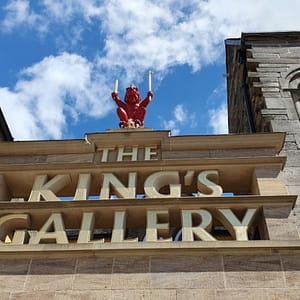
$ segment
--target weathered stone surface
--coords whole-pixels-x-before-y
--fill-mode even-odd
[[[286,141],[284,144],[284,149],[289,150],[297,150],[297,145],[295,141]]]
[[[295,108],[295,105],[293,100],[290,96],[289,98],[284,98],[284,102],[286,109],[287,107],[288,113],[289,120],[299,121],[299,117]]]
[[[58,298],[55,292],[56,291],[42,292],[44,291],[40,292],[12,292],[10,298],[1,298],[2,294],[0,295],[0,299],[2,300],[6,299],[19,300],[27,299],[36,300],[49,300],[56,299]],[[70,298],[64,298],[64,300],[68,299]]]
[[[32,259],[32,261],[29,274],[32,275],[49,275],[53,274],[57,275],[66,274],[74,274],[75,270],[75,266],[76,260],[75,258],[55,258],[51,259],[43,258],[34,258],[36,259]]]
[[[0,275],[25,275],[28,273],[28,269],[31,261],[30,259],[1,259],[0,262]]]
[[[267,289],[256,289],[250,288],[252,289],[233,289],[217,290],[216,296],[216,300],[241,300],[239,299],[248,300],[285,300],[299,300],[299,294],[300,290],[298,289],[271,288]]]
[[[290,91],[286,90],[281,90],[277,93],[271,93],[263,83],[266,80],[274,80],[278,79],[282,88],[289,86],[286,77],[290,71],[294,69],[295,64],[299,64],[300,49],[298,43],[293,41],[287,46],[286,41],[278,40],[276,34],[272,44],[268,44],[268,40],[251,41],[251,48],[252,58],[247,59],[249,70],[253,71],[252,64],[257,63],[259,67],[256,67],[254,72],[249,73],[249,77],[256,77],[262,83],[252,83],[259,89],[265,100],[265,106],[268,110],[262,109],[261,112],[263,119],[257,121],[258,123],[264,120],[271,120],[271,125],[270,129],[274,131],[287,132],[286,141],[284,145],[284,149],[281,154],[287,156],[287,162],[286,167],[283,173],[289,188],[289,192],[292,194],[300,195],[300,172],[298,169],[300,166],[300,157],[298,135],[300,136],[300,127],[299,116],[296,111],[294,102]],[[271,239],[290,239],[299,238],[299,230],[289,218],[284,223],[282,219],[267,219],[267,223]],[[298,203],[293,211],[300,226],[300,208]],[[283,297],[277,296],[281,298],[286,298],[285,290],[282,293]],[[265,77],[270,71],[271,77]],[[280,111],[286,107],[286,112]],[[251,99],[256,99],[255,97],[250,95]]]
[[[268,297],[265,299],[275,300],[279,299],[289,300],[298,300],[299,298],[300,293],[300,289],[293,289],[287,288],[285,289],[268,289],[267,291]]]
[[[26,278],[26,275],[20,275],[14,274],[12,275],[0,275],[0,291],[3,292],[12,292],[23,291]]]
[[[295,63],[295,58],[281,58],[278,56],[277,58],[267,57],[253,58],[249,58],[246,60],[250,63],[262,63],[266,64],[268,63],[272,64],[276,64],[277,62],[281,64],[291,64]]]
[[[282,68],[284,72],[285,71],[289,68],[289,65],[287,64],[283,64],[279,62],[280,63],[275,64],[271,64],[267,63],[269,64],[260,63],[259,66],[261,68],[267,68],[265,69],[274,68]]]
[[[90,257],[86,258],[78,258],[76,273],[74,278],[73,287],[74,290],[96,290],[111,289],[112,280],[111,275],[112,271],[113,257]]]
[[[297,146],[297,150],[298,148],[300,151],[300,134],[295,134],[295,138]],[[300,154],[299,155],[300,157]]]
[[[226,285],[227,288],[234,288],[238,289],[249,288],[273,288],[284,287],[284,279],[279,256],[262,256],[224,256],[224,266]]]
[[[269,234],[270,240],[297,240],[300,238],[299,233],[297,229],[297,225],[285,219],[266,219],[267,226]]]
[[[286,167],[300,167],[300,152],[298,150],[294,149],[292,150],[285,150],[281,152],[281,155],[287,157]],[[300,182],[299,183],[300,185]]]
[[[285,142],[295,142],[295,135],[292,133],[286,133],[285,140]],[[283,151],[287,150],[283,148],[283,149],[280,153],[280,155],[284,156]]]
[[[104,274],[80,274],[76,275],[73,281],[73,289],[76,290],[92,290],[90,291],[97,290],[102,290],[111,289],[112,282],[112,278],[111,274],[107,274],[103,273]]]
[[[290,53],[290,52],[292,48],[288,47],[276,47],[276,45],[272,46],[274,47],[268,47],[270,46],[264,47],[260,47],[258,46],[254,48],[249,50],[250,51],[253,53],[260,53],[264,54],[272,53],[281,54],[286,53]]]
[[[202,256],[150,257],[125,257],[82,257],[77,259],[75,278],[72,282],[73,260],[69,258],[63,266],[69,271],[65,272],[58,266],[58,260],[47,260],[44,264],[39,260],[34,260],[34,265],[31,271],[34,275],[23,274],[27,261],[18,260],[23,267],[13,269],[12,264],[8,264],[6,273],[19,271],[20,275],[16,276],[5,275],[0,281],[1,299],[22,299],[26,298],[39,299],[155,299],[183,299],[206,299],[210,300],[221,299],[277,299],[296,299],[300,288],[300,255],[236,256],[225,255],[223,259],[219,256]],[[98,275],[106,276],[112,283],[104,287]],[[144,285],[143,279],[145,275],[149,276],[148,284]],[[51,274],[56,270],[60,275]],[[83,281],[81,276],[89,276]],[[110,277],[112,270],[115,277]],[[54,262],[54,267],[49,263]],[[80,279],[76,280],[77,275]]]
[[[123,256],[125,257],[116,257],[113,264],[112,285],[112,289],[145,289],[149,288],[150,284],[149,267],[149,257],[129,257]]]
[[[281,258],[285,276],[286,286],[290,288],[300,288],[300,255],[289,255],[283,256],[282,254]]]
[[[25,287],[25,291],[58,291],[71,290],[72,288],[73,279],[73,275],[69,274],[70,275],[63,274],[65,275],[56,275],[54,272],[51,276],[46,273],[42,274],[34,275],[28,275],[26,280]]]
[[[180,257],[152,257],[151,262],[151,277],[150,288],[173,288],[180,289],[184,288],[188,289],[191,288],[206,289],[223,288],[224,286],[221,257],[219,256],[211,256],[191,257],[184,256]]]
[[[279,92],[280,91],[279,88],[273,87],[261,87],[262,92],[277,92],[278,91]]]
[[[262,80],[260,81],[262,82],[254,82],[253,85],[255,87],[267,88],[272,87],[279,87],[279,83],[277,82]]]
[[[222,150],[211,150],[210,152],[210,156],[211,158],[236,157],[247,157],[266,156],[271,156],[275,155],[275,153],[274,149],[268,148],[262,149],[264,148],[259,148],[261,149],[242,149]]]
[[[242,300],[240,299],[247,300],[264,300],[268,299],[268,294],[269,290],[267,289],[260,289],[252,288],[246,289],[248,288],[240,289],[232,289],[228,288],[230,289],[221,290],[217,290],[216,293],[216,300]]]
[[[197,288],[206,289],[223,288],[224,286],[223,275],[219,272],[187,272],[175,272],[173,273],[161,273],[163,274],[155,273],[151,273],[150,288],[154,289],[159,288],[168,288],[185,289],[183,288],[193,289]]]
[[[289,91],[281,90],[280,93],[281,94],[283,98],[287,98],[290,99],[291,97],[291,92]]]
[[[265,100],[266,108],[271,109],[282,109],[286,108],[285,103],[283,100],[284,99],[278,98],[265,98]]]
[[[296,133],[300,133],[300,122],[298,121],[292,121],[286,120],[288,121],[282,120],[271,120],[272,130],[275,132],[281,132]]]
[[[133,299],[134,300],[145,299],[149,299],[149,290],[145,290],[127,289],[129,290],[124,289],[122,290],[116,290],[112,291],[112,298],[110,299],[120,299],[129,300]]]
[[[299,185],[300,167],[288,167],[284,169],[283,173],[285,177],[287,186],[291,186],[289,185],[295,186]]]
[[[149,290],[149,299],[152,300],[160,299],[165,300],[171,300],[175,299],[177,300],[179,299],[177,294],[175,293],[178,292],[174,289],[158,289],[154,290]]]
[[[145,256],[135,257],[122,256],[120,257],[116,257],[113,262],[113,273],[122,274],[147,273],[149,272],[149,257]]]
[[[264,92],[263,96],[265,97],[263,98],[283,98],[282,94],[279,92]]]
[[[64,290],[68,290],[72,289],[73,275],[75,271],[76,258],[52,259],[48,259],[44,258],[42,259],[33,259],[31,265],[29,273],[26,280],[25,287],[25,291],[43,291]]]
[[[110,300],[114,299],[111,290],[104,290],[100,291],[99,290],[95,291],[57,291],[55,294],[55,300],[83,300],[81,299],[88,300]]]
[[[253,58],[270,58],[277,59],[281,56],[278,55],[278,53],[271,53],[273,52],[269,50],[271,49],[267,49],[261,48],[260,49],[254,48],[252,52]]]
[[[76,275],[81,274],[112,274],[113,257],[81,257],[83,258],[78,258],[77,262]]]
[[[112,289],[119,289],[123,290],[130,289],[137,289],[135,290],[142,289],[149,289],[150,285],[150,275],[147,273],[136,273],[134,274],[112,274]]]
[[[290,195],[300,195],[300,182],[299,185],[290,185],[288,186],[288,190]]]
[[[176,299],[177,300],[185,300],[189,299],[202,300],[214,300],[216,299],[215,294],[215,290],[209,289],[179,289],[181,290],[177,290]]]
[[[267,116],[269,117],[273,115],[275,116],[278,115],[286,115],[286,117],[288,112],[286,108],[282,109],[274,108],[272,109],[263,109],[262,108],[261,113],[267,117]]]
[[[266,83],[269,84],[267,83],[279,84],[279,82],[278,78],[265,77],[261,77],[263,78],[260,78],[260,82],[262,83]],[[277,84],[276,86],[278,86]]]
[[[11,294],[7,292],[3,292],[1,291],[0,299],[3,300],[12,299],[14,298],[10,298],[11,296]]]
[[[275,79],[276,78],[280,78],[281,76],[282,75],[278,72],[271,70],[273,71],[267,72],[263,72],[265,73],[259,72],[250,72],[249,70],[248,75],[248,77],[251,78],[261,78],[259,79],[266,78],[271,78]]]
[[[15,156],[13,160],[11,156],[4,156],[0,157],[0,164],[20,164],[20,165],[24,164],[28,164],[45,163],[46,161],[46,156],[42,156],[36,155],[37,156],[31,155],[33,156]]]
[[[57,162],[64,163],[77,163],[92,162],[93,160],[94,155],[93,153],[90,153],[86,154],[82,154],[78,155],[74,154],[56,155],[49,155],[47,158],[47,163],[59,163]]]

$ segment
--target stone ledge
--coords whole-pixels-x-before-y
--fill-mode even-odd
[[[244,195],[228,197],[188,197],[174,198],[136,199],[138,198],[130,199],[106,200],[87,200],[65,201],[19,202],[13,202],[1,201],[0,204],[1,215],[10,214],[22,214],[27,213],[33,216],[32,225],[38,227],[41,219],[47,217],[52,213],[62,213],[66,216],[72,217],[78,217],[81,213],[93,211],[97,212],[105,209],[107,214],[114,211],[120,211],[125,210],[136,215],[148,209],[168,209],[177,212],[181,209],[199,209],[199,207],[208,209],[225,208],[229,207],[238,209],[245,208],[267,207],[272,208],[285,208],[289,211],[294,208],[296,202],[297,196],[293,195]],[[79,217],[76,221],[72,221],[72,225],[76,223],[80,224],[81,219]]]
[[[154,242],[146,242],[134,243],[130,242],[118,243],[107,243],[71,244],[63,245],[55,244],[23,245],[0,245],[0,259],[4,258],[47,257],[70,257],[70,255],[81,256],[137,256],[144,255],[159,256],[164,255],[168,256],[181,255],[188,255],[192,256],[205,255],[215,255],[219,254],[230,255],[239,255],[243,254],[252,255],[296,254],[300,254],[300,240],[286,241],[278,241],[263,240],[259,241],[211,241],[207,242],[203,241],[187,242],[166,242],[162,241]]]

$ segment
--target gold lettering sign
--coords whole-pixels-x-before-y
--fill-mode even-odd
[[[171,198],[181,197],[181,186],[179,172],[177,171],[159,171],[148,176],[144,182],[144,193],[146,198],[158,198],[162,197]],[[130,172],[128,175],[128,182],[126,187],[114,173],[102,173],[102,183],[99,182],[100,190],[99,200],[110,199],[111,194],[115,195],[119,198],[136,198],[136,187],[138,175],[137,172]],[[48,201],[58,201],[60,200],[55,194],[70,183],[70,176],[66,174],[61,175],[57,175],[49,180],[47,175],[40,175],[36,176],[28,201],[31,202],[35,202],[43,200]],[[218,197],[223,195],[223,188],[212,180],[218,181],[218,170],[209,170],[198,173],[197,184],[198,190],[194,192],[197,193],[198,197]],[[79,177],[76,190],[73,199],[76,200],[87,200],[91,186],[91,174],[80,174]],[[165,186],[169,186],[169,193],[161,193],[160,191]],[[187,176],[191,176],[190,170]],[[110,190],[113,189],[114,193]]]
[[[22,250],[46,249],[49,243],[63,246],[50,246],[49,249],[73,251],[75,249],[129,249],[164,248],[168,250],[173,248],[184,249],[210,244],[214,246],[227,244],[218,242],[227,240],[234,241],[266,240],[270,238],[268,223],[273,216],[287,217],[295,202],[295,197],[287,196],[287,190],[280,175],[285,159],[277,155],[284,136],[275,136],[276,146],[272,136],[264,140],[259,158],[253,147],[254,137],[230,137],[170,137],[164,133],[136,132],[118,132],[106,135],[88,135],[83,144],[78,141],[63,141],[59,143],[42,142],[37,144],[37,153],[32,153],[30,142],[25,145],[24,149],[16,149],[14,142],[11,148],[16,164],[12,163],[3,151],[1,156],[0,193],[0,241],[3,251],[9,251],[9,245],[19,245],[13,248]]]
[[[181,216],[181,222],[177,223],[176,232],[180,234],[182,241],[215,241],[213,230],[213,222],[219,222],[231,235],[232,239],[240,241],[247,241],[249,228],[256,222],[256,215],[260,208],[245,209],[242,221],[239,221],[235,213],[232,209],[221,209],[210,210],[201,208],[192,210],[184,209],[179,209],[178,212]],[[70,242],[68,238],[65,223],[69,226],[70,213],[52,213],[44,222],[41,227],[36,230],[30,225],[31,214],[11,214],[0,217],[0,237],[3,243],[6,236],[12,237],[11,244],[41,244],[46,243],[67,244]],[[132,242],[138,242],[138,237],[130,238],[126,237],[126,230],[130,228],[126,225],[128,216],[126,210],[118,211],[110,211],[111,227],[105,230],[110,230],[110,235],[106,238],[94,239],[93,235],[95,230],[95,221],[104,227],[110,226],[108,221],[103,221],[105,211],[105,207],[101,210],[96,212],[85,212],[81,214],[81,225],[71,230],[78,232],[76,243],[80,244],[87,243],[100,243],[109,242],[113,243]],[[145,233],[143,242],[157,242],[166,241],[171,242],[175,240],[172,234],[170,226],[170,213],[168,209],[160,210],[146,209],[144,219],[139,221],[140,224],[145,224],[146,228],[141,228]],[[25,239],[25,232],[31,231],[30,239]],[[19,233],[23,231],[23,236]]]

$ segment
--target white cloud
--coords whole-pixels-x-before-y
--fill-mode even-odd
[[[177,105],[174,110],[174,114],[175,118],[178,122],[183,123],[186,121],[188,116],[187,113],[184,108],[182,104],[178,105]]]
[[[193,71],[200,70],[203,65],[214,63],[224,54],[223,39],[230,37],[239,37],[241,32],[260,31],[279,31],[299,29],[299,21],[300,1],[286,0],[283,5],[281,0],[273,0],[271,6],[269,0],[242,1],[238,0],[151,0],[113,0],[109,1],[95,0],[41,0],[37,2],[26,0],[9,0],[3,9],[4,17],[1,23],[3,30],[11,31],[20,26],[41,32],[46,36],[51,33],[54,24],[62,26],[57,38],[61,49],[68,51],[81,41],[84,31],[88,30],[90,24],[100,29],[94,38],[96,44],[100,39],[97,57],[92,63],[81,56],[68,54],[47,57],[35,65],[24,70],[22,77],[13,89],[1,88],[0,92],[2,108],[10,107],[8,99],[17,106],[7,116],[17,136],[36,138],[44,137],[57,138],[62,136],[67,117],[76,118],[81,113],[100,117],[105,115],[110,108],[109,102],[105,100],[111,91],[101,89],[116,73],[125,86],[133,81],[138,84],[148,68],[154,70],[157,78],[162,78],[172,68],[181,65],[189,65]],[[182,106],[171,121],[166,121],[165,126],[179,133],[177,124],[183,124],[185,110]],[[221,106],[220,111],[212,110],[211,115],[215,132],[220,132],[220,128],[225,128],[223,116],[224,112]],[[18,116],[26,116],[26,122],[21,122]],[[102,98],[100,106],[100,110],[96,103]],[[13,114],[16,118],[10,121]],[[4,95],[7,100],[2,100]]]
[[[150,68],[165,74],[172,67],[187,64],[196,72],[203,65],[215,62],[223,52],[223,40],[228,37],[238,37],[241,31],[292,30],[299,28],[298,13],[300,9],[300,1],[286,0],[284,6],[280,0],[274,0],[270,6],[270,0],[256,0],[245,2],[237,0],[192,0],[188,1],[176,0],[161,1],[155,0],[113,0],[109,1],[89,0],[40,0],[34,11],[28,0],[11,0],[6,8],[7,13],[3,22],[8,27],[23,23],[30,26],[39,24],[33,28],[47,28],[51,30],[50,23],[59,23],[72,35],[74,22],[76,22],[77,32],[82,32],[88,28],[84,22],[90,23],[95,22],[99,27],[99,34],[104,36],[104,48],[99,50],[99,64],[110,69],[118,69],[126,75],[126,83],[135,80],[146,70]],[[69,43],[73,43],[80,38],[70,39]]]
[[[30,8],[30,4],[28,0],[12,0],[14,1],[10,1],[4,8],[5,13],[6,11],[6,16],[2,23],[2,30],[10,31],[11,30],[15,27],[19,25],[26,25],[32,27],[36,25],[40,20],[40,16],[32,11]],[[38,27],[39,29],[42,27]]]
[[[166,73],[170,67],[187,64],[196,72],[203,65],[215,62],[223,53],[223,40],[228,37],[238,37],[242,31],[275,30],[287,30],[299,27],[297,8],[300,9],[300,2],[290,0],[288,4],[294,4],[290,7],[278,0],[273,1],[271,6],[269,0],[260,0],[245,2],[236,0],[182,1],[175,0],[165,1],[123,0],[118,1],[114,0],[107,3],[104,7],[102,18],[102,27],[106,33],[105,54],[100,60],[102,64],[119,68],[124,68],[129,80],[140,75],[138,70],[152,68],[159,72]],[[289,16],[288,21],[282,18],[282,13]],[[126,51],[123,50],[126,44]]]
[[[5,13],[5,17],[1,23],[2,27],[2,30],[9,31],[16,28],[21,25],[26,26],[41,33],[46,33],[46,31],[50,31],[52,27],[50,25],[54,23],[63,25],[67,25],[74,20],[79,21],[82,17],[85,22],[90,22],[93,17],[100,17],[101,11],[103,10],[97,0],[40,0],[33,4],[30,0],[7,0],[8,4],[3,9]],[[80,31],[84,30],[86,24],[81,24],[81,28],[77,29]],[[69,30],[74,32],[71,25]],[[71,38],[70,40],[71,44],[73,41]]]
[[[188,123],[189,122],[190,124],[194,124],[195,119],[193,114],[189,113],[186,108],[181,104],[177,104],[179,105],[176,105],[172,113],[173,115],[173,119],[163,121],[163,125],[166,130],[170,130],[172,133],[172,135],[179,135],[180,131],[180,127]]]
[[[214,135],[215,134],[223,134],[228,133],[228,122],[227,111],[227,107],[226,103],[224,103],[218,108],[209,110],[209,126],[212,127]]]
[[[57,21],[60,21],[64,23],[79,15],[81,15],[86,21],[90,21],[91,17],[100,16],[101,10],[102,12],[101,3],[103,1],[91,0],[42,0],[41,2],[44,8],[48,15],[53,18]]]
[[[177,0],[160,1],[156,0],[113,0],[109,1],[91,0],[40,0],[34,11],[29,0],[10,0],[5,8],[6,12],[4,23],[9,23],[11,27],[14,21],[17,24],[31,25],[38,20],[45,23],[58,22],[65,24],[81,18],[88,22],[95,20],[106,36],[106,58],[108,63],[113,63],[120,66],[128,57],[142,65],[153,66],[157,69],[163,69],[172,65],[181,64],[189,64],[196,70],[200,68],[201,64],[214,61],[220,54],[219,50],[224,38],[231,36],[239,36],[241,31],[274,30],[291,30],[299,28],[298,13],[300,9],[300,2],[295,0],[286,0],[284,6],[280,0],[274,0],[270,6],[270,0],[255,0],[247,2],[236,0],[191,0],[187,1]],[[123,50],[126,43],[126,51]]]
[[[111,110],[112,104],[108,97],[110,91],[104,77],[94,73],[92,64],[84,58],[78,55],[66,53],[56,56],[50,56],[38,63],[22,71],[21,78],[17,83],[14,90],[9,90],[6,88],[0,88],[0,104],[6,115],[7,120],[15,137],[25,139],[34,139],[51,138],[58,139],[62,137],[65,130],[67,117],[76,119],[79,114],[82,114],[94,117],[103,117]]]

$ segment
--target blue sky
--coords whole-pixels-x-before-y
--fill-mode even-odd
[[[148,108],[145,120],[145,127],[171,130],[172,135],[227,133],[225,60],[224,51],[224,39],[232,37],[240,37],[241,32],[276,31],[300,30],[299,12],[300,4],[299,0],[254,0],[250,1],[228,0],[113,0],[109,1],[87,0],[2,0],[0,6],[0,104],[15,140],[83,138],[85,133],[94,132],[102,132],[110,128],[118,128],[118,119],[115,112],[115,105],[110,96],[116,79],[119,79],[119,95],[123,100],[125,88],[132,83],[138,86],[142,97],[146,96],[148,87],[147,72],[153,70],[153,87],[154,97]]]

